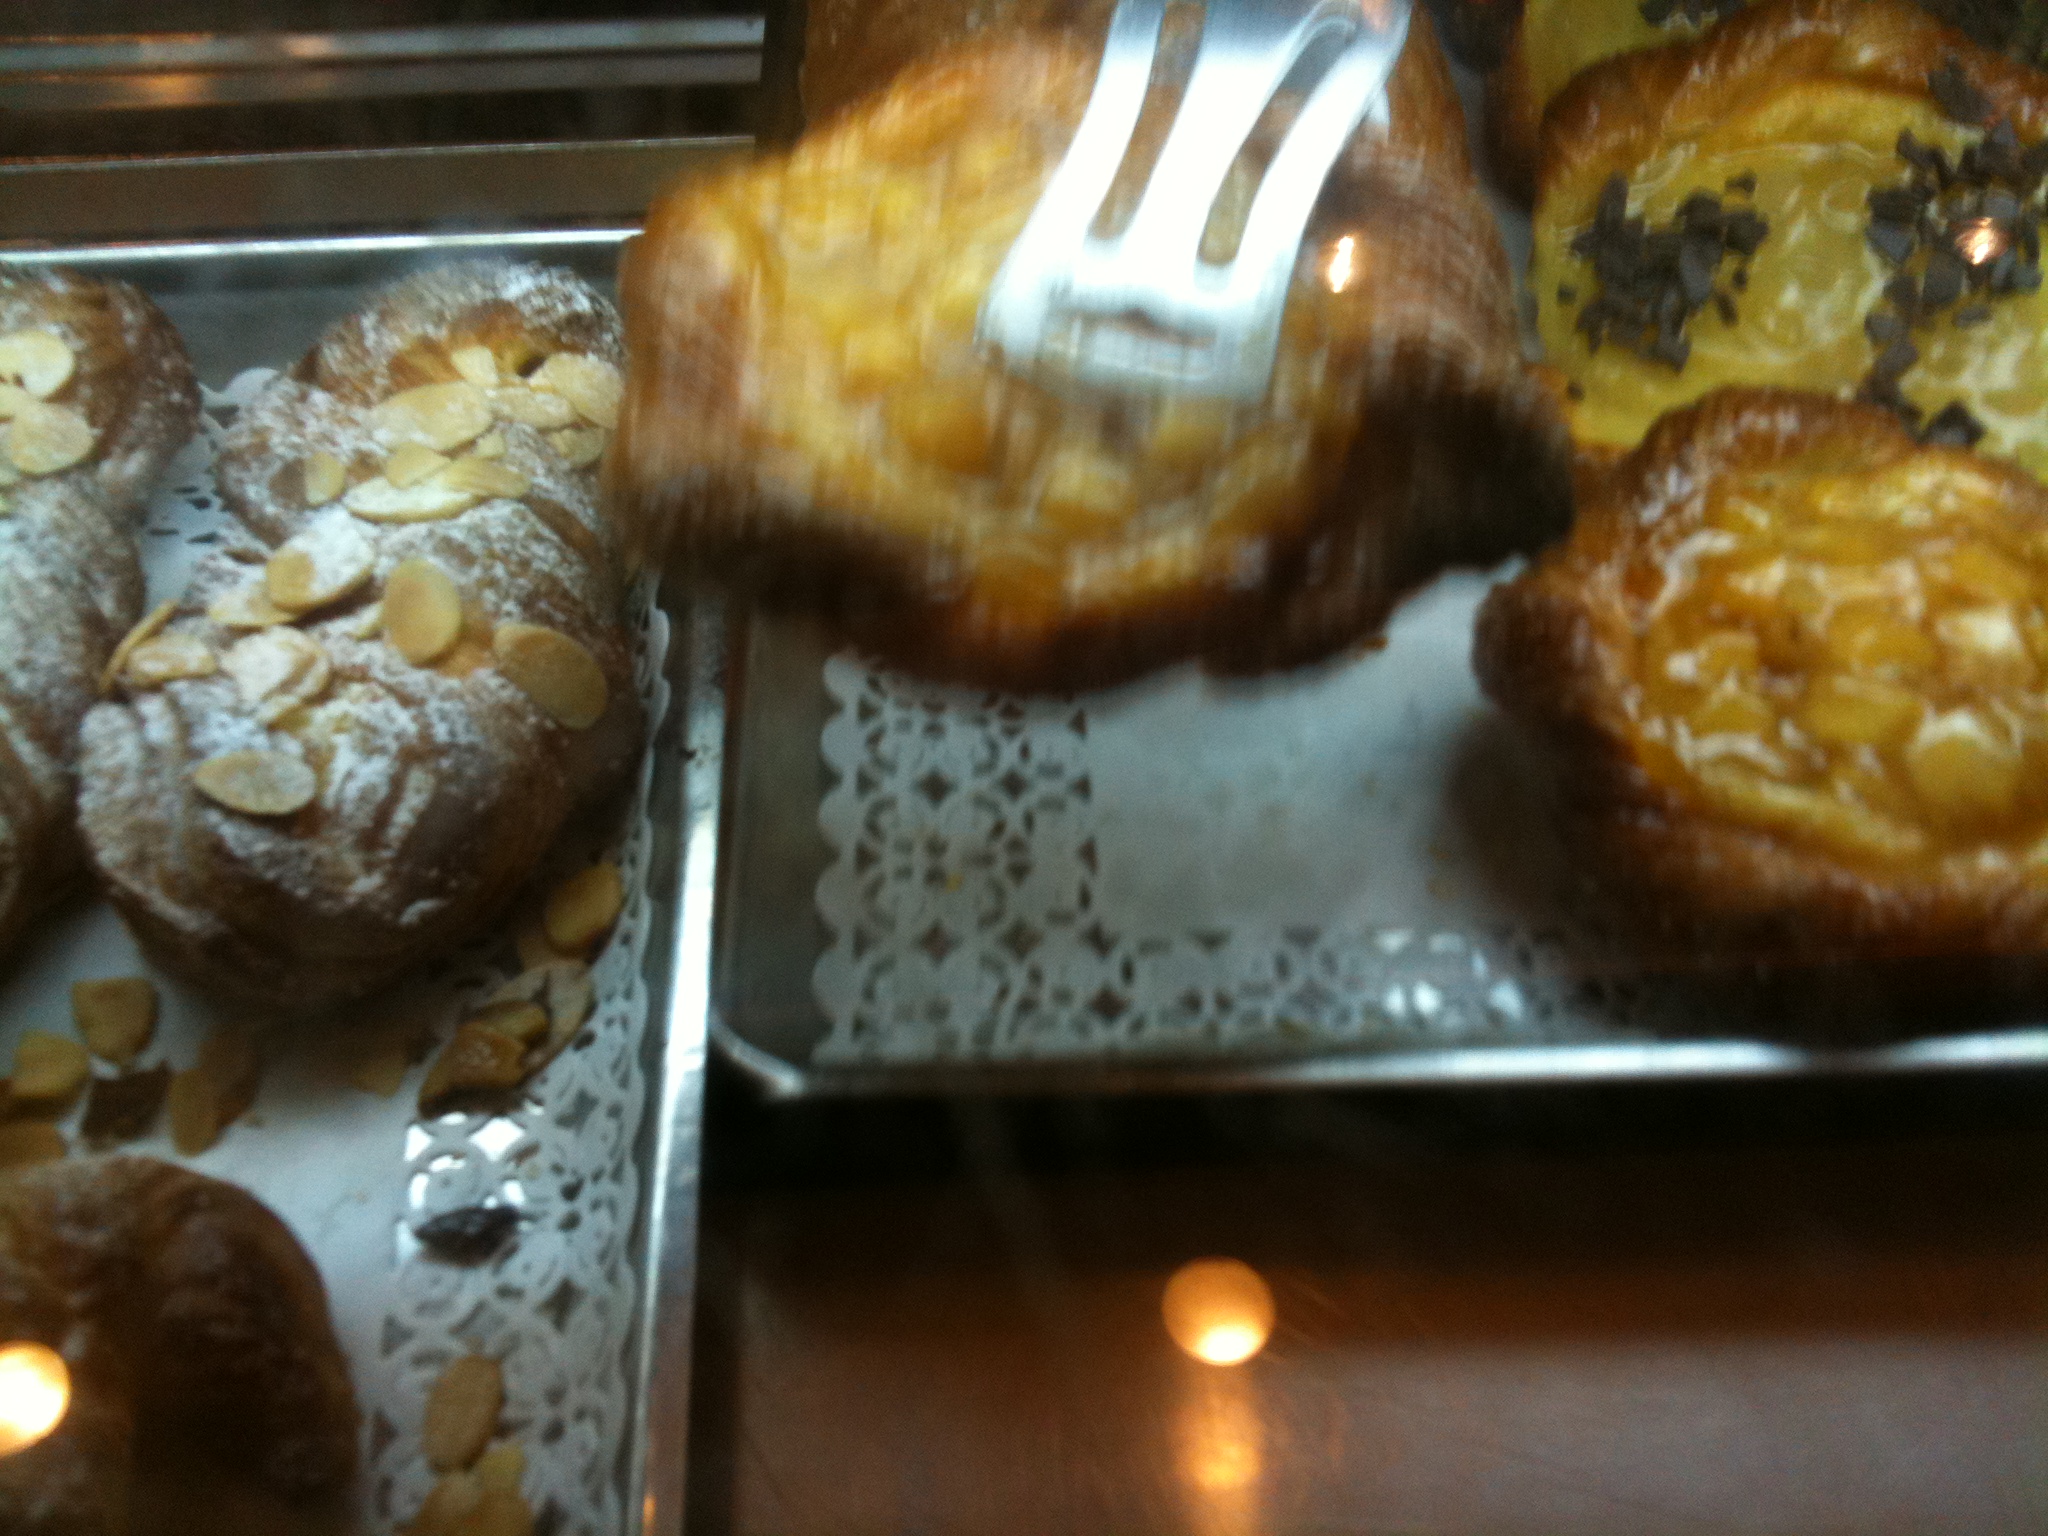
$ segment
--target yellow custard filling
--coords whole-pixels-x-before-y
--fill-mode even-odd
[[[1868,373],[1878,350],[1863,328],[1894,271],[1867,244],[1870,190],[1904,181],[1911,169],[1895,153],[1901,129],[1954,155],[1980,135],[1951,123],[1923,98],[1828,81],[1802,80],[1744,98],[1737,111],[1697,133],[1663,143],[1641,163],[1585,163],[1547,191],[1536,211],[1531,280],[1545,354],[1569,382],[1568,414],[1575,441],[1615,449],[1634,445],[1658,416],[1725,384],[1772,385],[1848,397]],[[1629,181],[1629,211],[1661,224],[1695,191],[1723,194],[1730,183],[1754,176],[1756,190],[1744,199],[1770,226],[1747,266],[1731,322],[1710,305],[1689,322],[1690,357],[1681,370],[1609,343],[1596,351],[1575,327],[1581,304],[1597,288],[1591,262],[1571,252],[1572,239],[1589,226],[1602,184],[1616,171]],[[1947,313],[1912,329],[1919,359],[1900,379],[1901,392],[1929,417],[1960,400],[1987,429],[1979,448],[2016,459],[2038,477],[2048,476],[2048,292],[2000,294],[1982,323],[1960,328]],[[1739,263],[1730,257],[1719,275],[1727,289]]]
[[[2048,523],[2012,505],[2007,486],[1961,451],[1926,450],[1878,470],[1809,464],[1725,477],[1712,492],[1701,519],[1653,537],[1625,574],[1643,617],[1629,713],[1649,773],[1717,814],[1801,840],[1853,860],[1912,867],[1964,853],[1996,862],[2048,860]]]

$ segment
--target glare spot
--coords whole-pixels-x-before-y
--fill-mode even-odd
[[[19,1343],[0,1348],[0,1456],[10,1455],[36,1443],[50,1433],[64,1417],[70,1394],[69,1372],[62,1358],[50,1348],[34,1343]]]
[[[1334,244],[1325,269],[1326,282],[1331,292],[1342,293],[1350,286],[1356,275],[1357,238],[1351,234],[1339,238]]]
[[[1269,1338],[1275,1318],[1274,1298],[1266,1282],[1249,1266],[1232,1259],[1199,1259],[1184,1266],[1168,1280],[1162,1303],[1162,1316],[1168,1334],[1183,1351],[1198,1360],[1215,1365],[1236,1365],[1258,1354]]]

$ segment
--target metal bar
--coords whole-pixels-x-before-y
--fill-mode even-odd
[[[723,789],[726,639],[723,605],[714,598],[693,594],[682,608],[687,617],[678,630],[687,656],[674,709],[681,739],[673,756],[680,782],[671,822],[677,838],[672,967],[664,1012],[669,1023],[656,1117],[638,1333],[636,1415],[629,1450],[628,1513],[639,1536],[679,1536],[683,1529],[697,1264],[707,1037],[713,1005],[713,945]]]
[[[706,136],[683,139],[616,140],[574,144],[524,144],[85,161],[47,161],[0,165],[0,242],[77,245],[135,236],[160,244],[184,235],[363,228],[503,226],[509,211],[531,224],[636,218],[662,185],[686,171],[724,162],[752,148],[744,136]]]
[[[267,102],[359,100],[407,96],[666,87],[755,83],[761,74],[758,49],[735,49],[619,55],[429,60],[342,67],[324,65],[248,71],[0,75],[0,107],[20,111],[155,110]]]
[[[313,33],[132,35],[55,39],[14,38],[0,44],[0,75],[185,70],[255,70],[290,66],[374,63],[403,59],[504,58],[524,55],[694,51],[760,48],[765,24],[758,15],[613,21],[467,25]]]
[[[420,234],[163,242],[116,242],[69,246],[0,246],[0,265],[62,265],[72,267],[125,267],[133,265],[183,265],[226,258],[255,261],[515,249],[522,252],[614,246],[640,232],[636,225],[603,228],[451,234]]]

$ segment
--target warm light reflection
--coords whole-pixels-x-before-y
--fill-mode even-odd
[[[45,1437],[64,1417],[70,1394],[69,1372],[62,1358],[49,1348],[36,1343],[19,1343],[0,1348],[0,1457],[21,1451]]]
[[[1983,265],[1997,258],[2005,249],[2008,242],[2005,232],[1991,218],[1976,218],[1965,222],[1958,229],[1955,240],[1957,252],[1972,265]]]
[[[1356,275],[1357,237],[1345,234],[1335,242],[1325,270],[1326,283],[1332,293],[1342,293],[1351,285]]]
[[[1168,1281],[1162,1301],[1162,1317],[1168,1334],[1182,1350],[1197,1359],[1213,1365],[1233,1365],[1251,1358],[1263,1348],[1272,1330],[1276,1311],[1270,1287],[1252,1268],[1234,1259],[1201,1259],[1183,1266]]]

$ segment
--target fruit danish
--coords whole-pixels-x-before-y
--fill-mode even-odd
[[[139,614],[145,590],[131,525],[144,492],[194,428],[198,406],[197,385],[176,334],[155,306],[129,286],[52,271],[0,273],[0,953],[6,950],[35,911],[66,888],[80,866],[74,830],[76,732],[115,645]]]
[[[1900,0],[1771,0],[1728,17],[1695,43],[1630,54],[1582,74],[1546,115],[1530,277],[1543,345],[1583,457],[1602,462],[1635,445],[1656,417],[1725,383],[1790,387],[1878,401],[1939,441],[1974,443],[2048,473],[2048,298],[2041,292],[2040,231],[2048,142],[2048,76],[1979,48]]]
[[[1001,32],[910,65],[881,96],[854,102],[786,156],[669,191],[622,265],[631,363],[608,491],[638,548],[767,601],[823,613],[853,642],[920,673],[1025,689],[1102,686],[1182,658],[1248,671],[1318,658],[1371,635],[1403,591],[1454,561],[1484,562],[1539,542],[1562,524],[1569,494],[1556,421],[1521,365],[1505,259],[1465,157],[1460,111],[1427,23],[1417,22],[1392,81],[1392,131],[1366,126],[1332,175],[1302,249],[1271,393],[1258,405],[1060,389],[1010,373],[973,341],[982,296],[1064,148],[1094,80],[1094,53],[1063,34]],[[1233,247],[1254,180],[1240,165],[1211,220],[1212,253]],[[837,106],[853,85],[812,76],[813,105]]]
[[[573,809],[612,785],[637,748],[641,723],[613,540],[595,505],[595,468],[618,403],[619,334],[610,306],[569,273],[473,263],[432,270],[400,284],[333,329],[240,414],[218,457],[222,498],[259,542],[204,561],[181,600],[132,635],[113,677],[119,697],[95,708],[83,727],[81,822],[111,899],[159,961],[217,991],[308,1006],[367,990],[476,933],[513,897]]]
[[[69,1369],[71,1395],[65,1416],[47,1437],[0,1461],[0,1528],[15,1536],[120,1536],[147,1523],[146,1494],[135,1486],[153,1462],[202,1463],[216,1475],[246,1481],[291,1506],[346,1492],[356,1470],[358,1411],[318,1273],[287,1228],[258,1200],[237,1187],[147,1158],[71,1159],[0,1179],[0,1336],[54,1349]]]
[[[1663,419],[1581,506],[1571,538],[1487,598],[1478,623],[1474,658],[1486,692],[1550,746],[1587,842],[1616,881],[1653,892],[1652,908],[1743,945],[1804,958],[2034,952],[2048,946],[2048,490],[2008,463],[1953,447],[1924,445],[1886,409],[1796,392],[1727,389]]]

